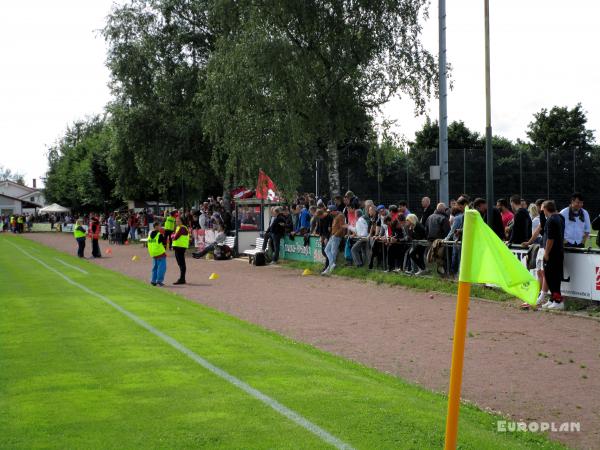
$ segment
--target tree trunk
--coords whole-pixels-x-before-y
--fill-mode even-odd
[[[328,177],[330,194],[332,199],[335,195],[340,195],[340,184],[339,161],[339,155],[337,142],[334,141],[329,143],[327,148],[328,160]]]

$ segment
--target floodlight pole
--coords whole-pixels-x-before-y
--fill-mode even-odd
[[[488,206],[487,211],[487,223],[491,226],[493,219],[494,195],[493,159],[492,137],[491,116],[490,70],[490,50],[489,27],[489,0],[484,0],[485,30],[485,78],[486,100],[486,145],[485,149],[486,159],[486,198]]]
[[[446,0],[439,0],[439,158],[440,168],[439,191],[439,201],[449,205],[449,190],[448,167],[448,141],[447,118],[447,74],[446,51]]]

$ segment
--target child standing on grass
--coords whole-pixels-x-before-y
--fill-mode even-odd
[[[154,286],[164,286],[164,279],[167,266],[165,238],[160,232],[160,223],[157,219],[153,224],[153,229],[148,238],[148,251],[153,260],[151,276],[151,284]]]

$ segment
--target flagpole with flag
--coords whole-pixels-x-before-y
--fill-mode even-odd
[[[445,442],[445,450],[456,449],[458,430],[458,424],[467,324],[471,283],[496,285],[508,293],[525,301],[531,305],[535,305],[539,290],[539,283],[509,249],[487,225],[477,210],[467,209],[464,214],[464,219],[462,237],[462,245],[457,303],[455,321],[448,401]]]
[[[268,175],[261,169],[259,169],[259,173],[256,191],[256,197],[257,199],[273,201],[279,201],[278,188]]]

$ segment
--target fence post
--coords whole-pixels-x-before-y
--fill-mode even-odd
[[[466,166],[467,168],[466,161],[466,148],[463,148],[463,193],[465,194],[467,193],[466,184]]]
[[[522,168],[522,151],[523,150],[519,149],[519,171],[520,191],[520,196],[523,197],[523,187]]]
[[[546,161],[547,189],[547,194],[546,198],[549,199],[550,199],[550,170],[549,153],[549,149],[547,149],[546,152]]]

